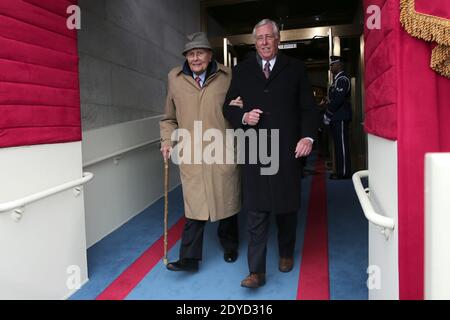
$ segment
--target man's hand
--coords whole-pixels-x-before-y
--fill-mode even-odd
[[[259,123],[260,116],[263,112],[262,110],[258,109],[253,109],[253,110],[247,113],[245,113],[244,118],[244,120],[247,125],[254,126]]]
[[[172,147],[168,145],[164,145],[166,146],[162,146],[160,150],[164,159],[164,161],[167,161],[170,157],[170,153],[172,149]]]
[[[234,106],[238,107],[243,108],[243,101],[241,97],[239,96],[235,99],[230,101],[229,106]]]
[[[295,158],[304,157],[308,156],[311,153],[313,144],[310,139],[304,138],[298,141],[295,151]]]

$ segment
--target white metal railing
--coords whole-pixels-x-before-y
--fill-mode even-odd
[[[69,189],[74,187],[74,195],[77,196],[81,193],[81,186],[86,183],[92,179],[94,175],[89,172],[84,172],[82,178],[71,181],[28,196],[12,201],[4,203],[0,203],[0,213],[5,213],[14,210],[11,214],[11,218],[17,222],[21,219],[24,212],[24,207],[29,204],[40,200],[55,194]]]
[[[352,179],[355,190],[362,208],[365,216],[368,220],[370,222],[382,228],[382,234],[384,234],[386,239],[389,239],[390,233],[395,227],[395,223],[393,219],[376,213],[370,201],[369,189],[367,188],[365,189],[362,184],[361,179],[369,176],[369,170],[362,170],[364,171],[359,171],[353,174]]]
[[[100,157],[90,161],[86,162],[83,166],[85,168],[90,166],[101,162],[111,158],[115,158],[114,161],[116,164],[120,158],[119,156],[121,155],[140,148],[160,142],[160,138],[156,139],[144,142],[145,143],[138,144],[128,148],[122,149],[113,153],[103,156]]]

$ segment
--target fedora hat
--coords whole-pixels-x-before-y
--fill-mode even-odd
[[[211,46],[209,42],[205,33],[203,32],[198,32],[188,35],[187,36],[188,42],[186,43],[184,48],[183,55],[184,55],[189,51],[196,48],[202,48],[212,50]]]

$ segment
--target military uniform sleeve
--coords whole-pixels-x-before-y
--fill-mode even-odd
[[[329,97],[330,101],[327,107],[327,112],[326,110],[327,115],[331,117],[343,104],[345,100],[350,84],[348,79],[343,77],[339,79],[338,78],[336,85],[334,93],[332,97]]]
[[[245,101],[243,101],[244,107],[242,108],[235,106],[230,106],[229,103],[234,99],[240,96],[239,83],[239,74],[235,67],[233,70],[233,74],[230,86],[227,93],[223,107],[223,112],[224,116],[230,123],[235,129],[244,127],[242,121],[244,113],[250,111],[245,108]]]
[[[171,136],[174,130],[178,129],[178,122],[176,116],[176,107],[173,99],[173,95],[171,87],[171,81],[169,76],[168,85],[168,91],[166,99],[165,107],[164,116],[160,121],[160,126],[161,146],[167,146],[165,145],[173,146],[173,142],[171,140]]]

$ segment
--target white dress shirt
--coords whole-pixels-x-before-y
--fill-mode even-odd
[[[277,57],[275,55],[275,57],[270,60],[269,61],[270,65],[269,67],[271,72],[275,64],[276,60]],[[267,60],[262,60],[262,68],[264,72],[264,67],[266,64]]]

